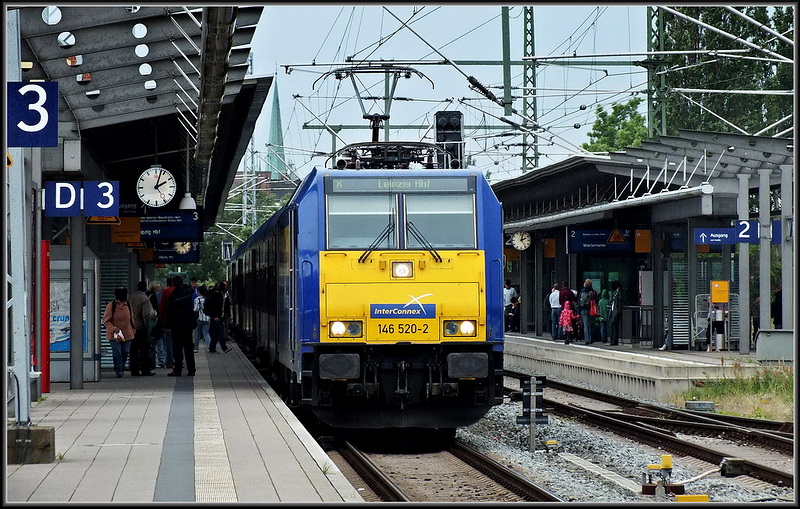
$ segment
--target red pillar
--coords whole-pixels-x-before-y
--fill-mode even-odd
[[[50,240],[41,240],[41,300],[41,352],[41,385],[42,393],[50,393],[50,249]]]

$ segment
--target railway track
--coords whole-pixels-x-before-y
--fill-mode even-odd
[[[394,502],[440,502],[449,501],[472,502],[486,501],[501,502],[563,502],[560,498],[499,463],[461,443],[455,442],[446,451],[411,455],[410,462],[405,464],[401,455],[387,455],[363,452],[350,442],[344,442],[336,451],[349,464],[381,501]],[[448,477],[452,477],[453,485],[448,487]],[[431,486],[425,486],[435,480]]]
[[[656,446],[675,453],[693,457],[719,465],[731,457],[730,453],[678,437],[676,432],[702,436],[722,437],[750,445],[756,444],[792,457],[794,445],[793,438],[785,436],[785,429],[794,429],[787,423],[739,418],[726,420],[726,416],[709,416],[641,402],[560,382],[548,380],[547,387],[607,403],[619,407],[614,409],[599,409],[578,405],[573,401],[561,402],[545,397],[544,402],[545,407],[565,416],[575,417],[588,424],[611,430],[621,435],[652,446]],[[766,464],[745,459],[736,459],[736,465],[747,475],[780,486],[793,487],[793,474]],[[507,377],[529,377],[525,374],[506,372]],[[749,422],[753,427],[742,425]]]

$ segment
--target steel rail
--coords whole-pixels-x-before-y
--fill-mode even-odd
[[[458,458],[510,491],[527,501],[542,502],[566,502],[563,499],[539,486],[512,470],[460,442],[454,442],[448,451]]]
[[[367,457],[349,442],[346,441],[338,451],[339,453],[376,494],[380,497],[382,501],[393,502],[411,502],[412,500],[392,481]]]
[[[665,431],[649,425],[636,424],[602,414],[596,411],[569,404],[548,400],[544,401],[563,414],[579,417],[585,422],[632,437],[641,442],[661,447],[674,453],[688,455],[714,464],[721,465],[724,458],[730,455],[701,445],[682,440]],[[741,464],[744,471],[748,475],[776,485],[793,487],[794,479],[792,474],[746,460],[742,460]]]

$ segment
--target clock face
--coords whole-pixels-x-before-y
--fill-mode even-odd
[[[184,254],[188,253],[191,249],[192,245],[191,242],[175,242],[173,247],[178,254]]]
[[[524,250],[531,246],[531,235],[527,232],[516,232],[512,235],[511,242],[513,247],[519,250]]]
[[[167,170],[159,166],[152,166],[141,174],[137,181],[137,193],[140,199],[145,205],[153,207],[161,207],[167,204],[175,197],[177,190],[177,184],[173,175]]]

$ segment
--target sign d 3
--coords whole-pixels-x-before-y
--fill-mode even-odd
[[[119,212],[119,181],[54,182],[45,182],[44,199],[46,217],[63,217],[80,216],[82,211],[86,216],[117,216]]]

